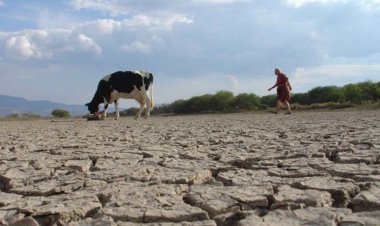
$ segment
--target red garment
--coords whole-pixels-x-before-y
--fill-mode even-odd
[[[281,74],[277,76],[277,82],[276,80],[277,90],[277,100],[282,101],[280,102],[290,101],[290,92],[288,86],[288,79],[285,74]]]

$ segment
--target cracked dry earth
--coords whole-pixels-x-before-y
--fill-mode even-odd
[[[126,117],[116,121],[110,118],[103,121],[88,121],[84,119],[17,121],[0,120],[0,225],[25,226],[67,225],[72,226],[106,225],[125,226],[144,225],[181,226],[267,225],[380,225],[380,111],[364,111],[360,112],[339,112],[297,113],[291,115],[251,114],[203,115],[192,116],[152,117],[146,120],[135,120]]]

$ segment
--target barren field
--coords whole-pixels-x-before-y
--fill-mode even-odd
[[[292,115],[256,114],[201,115],[191,116],[155,117],[138,120],[123,118],[117,121],[110,118],[103,121],[87,121],[83,119],[54,119],[23,121],[0,121],[0,188],[0,225],[23,226],[68,225],[72,226],[107,225],[129,226],[140,225],[184,226],[245,225],[249,226],[262,225],[380,225],[380,111],[364,111],[360,112],[340,112],[296,113]]]

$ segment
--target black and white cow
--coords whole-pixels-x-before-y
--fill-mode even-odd
[[[116,111],[116,119],[120,118],[119,117],[119,113],[118,102],[119,98],[134,99],[140,104],[140,108],[136,116],[136,119],[140,117],[145,106],[147,107],[146,112],[146,117],[150,116],[150,112],[153,107],[153,74],[149,72],[141,71],[118,71],[102,78],[99,83],[95,94],[91,102],[86,104],[90,113],[95,114],[99,112],[99,104],[104,103],[103,117],[106,117],[107,113],[108,104],[114,102]],[[148,96],[148,92],[151,87],[150,96]]]

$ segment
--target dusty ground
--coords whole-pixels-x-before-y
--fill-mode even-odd
[[[117,121],[110,119],[103,121],[88,121],[84,119],[19,121],[0,121],[0,220],[2,225],[120,225],[196,225],[200,226],[229,225],[380,225],[380,111],[353,112],[297,113],[292,115],[250,114],[208,115],[165,117],[155,117],[137,121],[131,118],[123,118]]]

